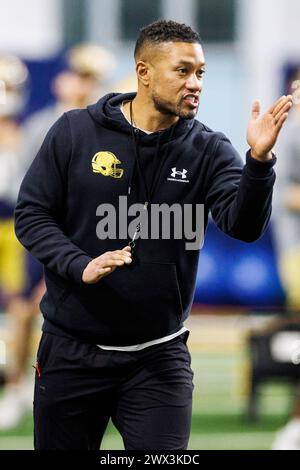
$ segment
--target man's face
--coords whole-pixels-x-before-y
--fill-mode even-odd
[[[201,45],[197,43],[171,42],[159,44],[159,49],[151,61],[150,66],[149,92],[155,107],[161,114],[176,116],[187,119],[192,119],[196,116],[199,105],[199,99],[203,84],[203,78],[205,63],[204,55]]]

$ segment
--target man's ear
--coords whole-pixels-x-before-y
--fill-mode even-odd
[[[136,63],[136,71],[138,80],[143,83],[144,86],[148,86],[149,85],[150,77],[150,64],[147,62],[141,60]]]

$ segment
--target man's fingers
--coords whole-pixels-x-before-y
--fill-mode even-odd
[[[125,259],[111,259],[103,260],[102,268],[103,267],[107,267],[122,266],[125,264],[129,264],[133,261],[129,258]]]
[[[104,263],[105,266],[111,266],[113,261],[129,264],[132,261],[131,256],[131,255],[123,252],[122,254],[116,254],[112,253],[112,254],[108,256],[103,258],[100,262],[101,266]]]
[[[116,250],[112,252],[109,253],[120,254],[124,254],[124,250],[126,252],[131,252],[131,247],[129,246],[124,247],[122,250]]]
[[[119,250],[121,251],[111,252],[109,252],[105,253],[94,260],[96,264],[102,264],[103,260],[116,259],[124,259],[131,258],[131,253],[123,251]]]
[[[111,267],[104,267],[106,268],[101,267],[103,268],[98,268],[97,271],[98,274],[101,275],[111,272]]]
[[[275,108],[272,113],[274,117],[278,115],[282,110],[287,105],[291,107],[292,105],[292,98],[289,94],[285,99],[281,100],[280,102]]]
[[[281,104],[281,102],[287,98],[284,94],[283,96],[282,96],[269,108],[268,112],[273,114],[274,111],[277,106]]]
[[[280,119],[282,115],[286,113],[290,110],[292,106],[292,102],[290,101],[287,102],[281,106],[281,107],[277,112],[276,114],[272,113],[274,114],[275,123],[277,123]]]
[[[276,115],[278,115],[282,109],[283,109],[285,105],[286,107],[287,101],[288,100],[284,99],[283,100],[282,99],[274,109],[272,113],[275,118],[276,118]]]
[[[282,127],[288,116],[288,113],[284,113],[279,119],[275,127],[277,135],[279,133]]]
[[[99,273],[101,278],[105,277],[112,273],[116,268],[117,267],[110,267],[106,268],[103,268],[102,271],[104,271]]]
[[[253,103],[252,108],[252,117],[253,119],[257,119],[259,117],[260,113],[260,102],[257,100]]]
[[[126,259],[131,258],[131,254],[130,253],[126,253],[122,252],[120,254],[116,253],[113,253],[108,256],[105,256],[105,259],[121,260],[125,260]]]
[[[118,250],[118,252],[108,252],[93,261],[94,267],[91,266],[92,271],[91,272],[92,278],[96,276],[91,283],[98,282],[101,278],[110,274],[118,267],[124,266],[126,264],[130,264],[132,261],[130,254],[126,252],[126,255],[123,250]]]
[[[94,271],[93,275],[91,275],[90,280],[86,281],[87,284],[93,284],[98,282],[102,277],[106,276],[112,272],[112,268],[108,267],[104,268],[99,268]]]

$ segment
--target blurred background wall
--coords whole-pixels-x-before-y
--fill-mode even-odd
[[[29,61],[40,61],[52,59],[68,47],[82,41],[95,41],[109,48],[118,58],[118,68],[111,79],[116,82],[132,72],[134,65],[132,56],[134,42],[139,27],[158,18],[168,18],[188,23],[199,31],[203,41],[208,63],[204,90],[199,118],[215,129],[220,129],[230,137],[241,152],[245,150],[245,131],[250,103],[257,97],[261,99],[263,105],[267,105],[283,89],[283,66],[290,61],[297,61],[300,54],[300,43],[297,37],[298,33],[297,20],[300,13],[300,4],[295,0],[286,1],[256,0],[153,0],[147,3],[136,0],[30,0],[24,2],[18,0],[0,0],[1,17],[0,40],[0,51],[14,53]]]

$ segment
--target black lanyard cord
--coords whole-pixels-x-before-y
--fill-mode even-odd
[[[165,158],[161,158],[160,162],[156,162],[158,159],[159,148],[161,139],[161,132],[160,130],[157,139],[155,152],[153,160],[151,180],[150,187],[148,187],[144,174],[141,168],[140,158],[139,151],[139,130],[133,126],[132,101],[130,103],[130,109],[131,131],[134,144],[135,159],[139,174],[142,180],[144,188],[147,204],[149,205],[151,204],[154,192],[159,180],[163,166],[168,157],[169,151],[169,146],[176,126],[172,126],[166,149]]]
[[[146,211],[152,202],[154,191],[158,183],[162,170],[163,166],[167,159],[169,152],[169,147],[176,125],[172,126],[169,138],[167,144],[165,158],[161,158],[160,162],[158,159],[159,148],[161,139],[161,132],[159,132],[156,144],[155,154],[153,159],[151,180],[150,187],[147,185],[145,176],[141,168],[139,150],[139,129],[134,128],[133,124],[132,101],[130,101],[130,113],[131,129],[132,137],[134,145],[135,161],[133,172],[129,186],[128,195],[131,191],[131,185],[135,171],[135,166],[137,167],[139,175],[143,183],[145,194],[145,199],[144,208]],[[132,254],[135,247],[135,240],[137,236],[141,229],[140,223],[138,223],[135,233],[132,239],[129,244],[132,249]]]

